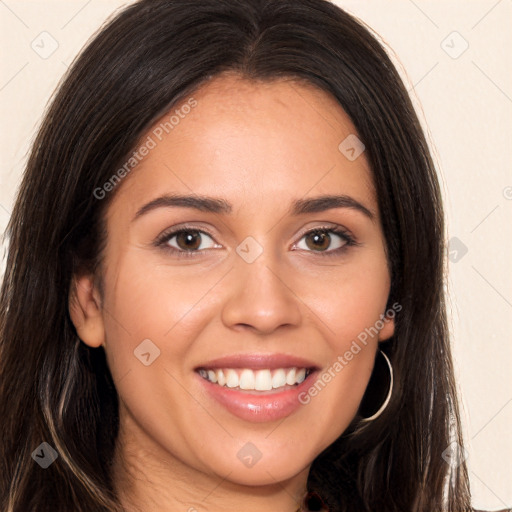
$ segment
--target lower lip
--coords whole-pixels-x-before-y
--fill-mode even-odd
[[[202,384],[209,395],[228,410],[232,414],[244,420],[257,423],[262,422],[268,422],[278,420],[291,414],[299,408],[302,404],[299,400],[299,395],[310,387],[317,372],[313,370],[303,382],[296,386],[285,390],[271,393],[263,394],[257,392],[253,393],[249,391],[240,391],[215,384],[196,374]]]

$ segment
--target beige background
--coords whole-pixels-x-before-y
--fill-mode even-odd
[[[469,466],[475,507],[489,510],[512,507],[512,436],[512,382],[509,376],[512,363],[512,194],[512,86],[511,82],[512,0],[337,0],[337,4],[363,20],[387,41],[402,66],[401,71],[423,114],[437,161],[446,205],[451,257],[449,282],[451,321],[457,375],[463,403]],[[4,230],[26,158],[26,154],[46,104],[62,75],[82,46],[111,13],[130,2],[119,0],[0,0],[0,34],[2,49],[0,80],[1,142],[0,199],[0,233]]]

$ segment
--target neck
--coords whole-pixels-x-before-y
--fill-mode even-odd
[[[147,436],[128,414],[121,414],[113,471],[114,485],[124,512],[170,512],[178,510],[185,512],[237,512],[242,509],[246,512],[259,512],[263,510],[272,510],[280,512],[297,512],[304,497],[309,467],[286,481],[274,481],[268,485],[258,486],[242,485],[229,478],[236,476],[235,467],[228,475],[219,475],[196,468],[174,456]]]

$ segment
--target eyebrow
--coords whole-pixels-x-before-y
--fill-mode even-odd
[[[224,199],[205,196],[193,195],[183,195],[173,194],[171,195],[163,195],[145,204],[139,208],[132,221],[132,222],[147,213],[158,208],[180,207],[194,209],[203,212],[218,214],[230,214],[233,210],[233,205]],[[373,222],[375,221],[375,214],[358,201],[351,197],[346,195],[322,195],[315,197],[302,199],[298,199],[292,202],[288,210],[288,215],[295,216],[305,214],[318,213],[337,208],[344,208],[356,210],[363,214]]]

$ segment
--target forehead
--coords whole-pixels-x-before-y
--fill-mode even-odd
[[[151,140],[151,148],[117,190],[115,202],[126,200],[133,203],[151,199],[157,189],[161,192],[183,192],[225,197],[234,204],[243,199],[246,206],[264,204],[267,209],[314,192],[326,194],[337,192],[354,195],[372,205],[375,201],[370,169],[364,153],[352,161],[340,148],[340,144],[358,135],[353,123],[333,96],[306,82],[287,79],[261,82],[249,81],[233,75],[221,75],[211,79],[157,120],[141,138],[142,143]]]

